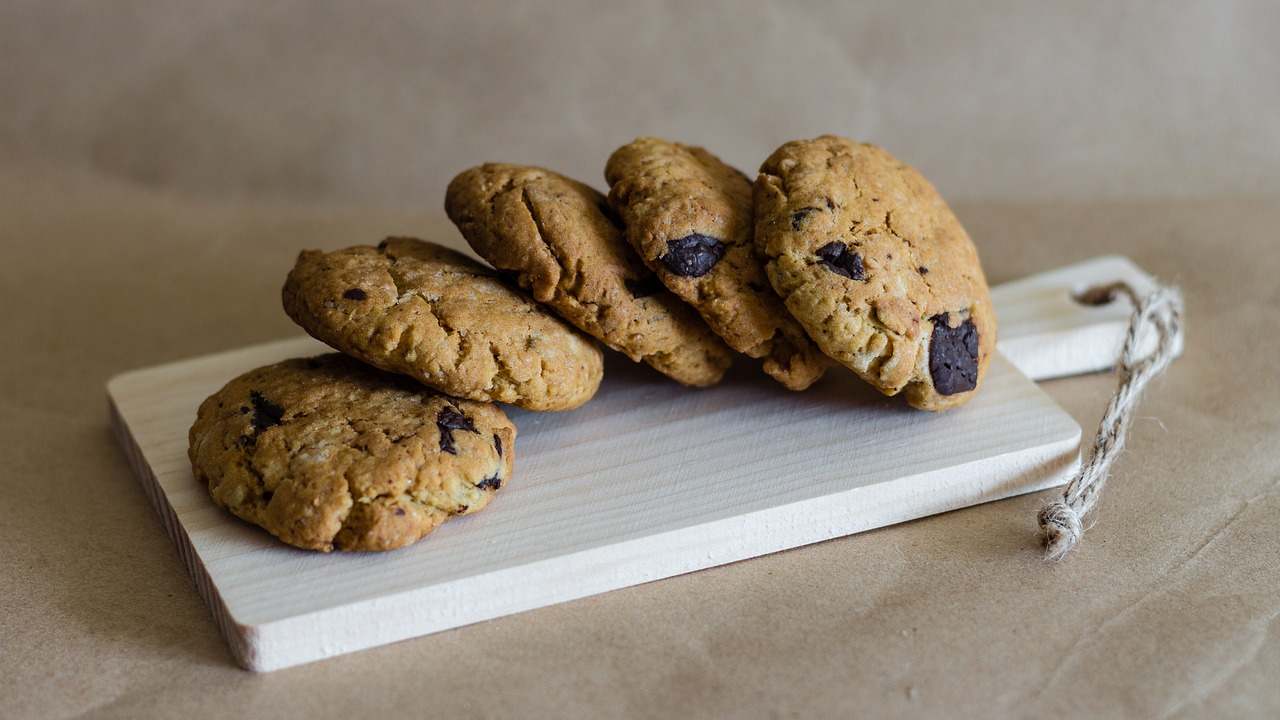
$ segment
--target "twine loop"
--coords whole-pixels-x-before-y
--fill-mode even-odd
[[[1043,508],[1037,516],[1046,559],[1061,560],[1077,544],[1085,531],[1084,518],[1094,507],[1108,478],[1111,466],[1123,448],[1134,411],[1146,385],[1167,368],[1176,355],[1183,333],[1183,299],[1179,288],[1158,284],[1152,292],[1140,297],[1128,283],[1117,282],[1090,288],[1077,297],[1086,304],[1104,304],[1122,293],[1135,306],[1116,368],[1118,386],[1099,425],[1090,456],[1066,487],[1062,497]],[[1143,346],[1153,332],[1157,340],[1153,350],[1143,353]]]

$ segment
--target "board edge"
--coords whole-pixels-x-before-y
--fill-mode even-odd
[[[236,663],[247,670],[264,671],[263,659],[258,652],[257,627],[237,623],[229,612],[175,512],[125,421],[113,396],[109,390],[107,397],[110,424],[132,470],[150,504],[160,518],[162,524],[197,591],[208,608]]]

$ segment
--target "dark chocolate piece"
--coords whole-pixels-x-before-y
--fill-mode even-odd
[[[865,270],[861,256],[857,252],[850,249],[845,243],[838,241],[833,241],[819,248],[816,253],[820,260],[830,271],[848,278],[861,281],[866,279]]]
[[[452,431],[459,430],[477,432],[472,420],[451,406],[447,406],[440,411],[436,422],[440,435],[439,443],[441,451],[456,455],[457,453]]]
[[[949,315],[944,313],[932,318],[933,328],[930,341],[929,368],[935,389],[940,394],[945,396],[975,390],[977,382],[979,338],[977,328],[969,317],[956,328],[948,327]]]
[[[494,476],[487,478],[481,480],[476,486],[479,489],[500,489],[502,482],[500,477],[500,473],[496,473]]]
[[[818,211],[818,208],[810,207],[804,207],[792,214],[790,220],[792,229],[796,231],[801,230],[805,221],[810,214]]]
[[[671,273],[684,277],[700,277],[709,272],[725,253],[725,247],[722,242],[714,238],[697,233],[693,233],[684,237],[668,241],[668,252],[658,258]]]
[[[357,288],[350,288],[344,292],[342,297],[349,300],[354,300],[361,301],[367,299],[367,294],[363,289]]]
[[[251,420],[255,436],[273,426],[281,424],[282,419],[285,412],[283,408],[269,400],[259,392],[255,390],[250,393],[251,404],[254,412]]]

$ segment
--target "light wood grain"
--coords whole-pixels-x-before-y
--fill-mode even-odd
[[[387,554],[323,555],[294,550],[216,508],[190,474],[185,437],[198,402],[239,372],[283,358],[325,351],[311,339],[295,339],[123,376],[110,384],[120,431],[135,466],[240,662],[255,671],[273,669],[919,517],[1059,483],[1075,460],[1080,428],[1027,380],[998,358],[982,394],[962,410],[940,415],[920,413],[874,395],[841,374],[807,394],[792,395],[744,372],[713,391],[689,392],[630,363],[612,364],[598,400],[571,414],[512,413],[519,428],[515,477],[485,512],[449,523],[417,546]]]
[[[318,554],[295,550],[216,508],[189,471],[186,433],[199,402],[238,373],[279,359],[328,351],[314,339],[296,338],[126,374],[109,383],[113,423],[141,480],[239,663],[255,671],[280,668],[1061,484],[1077,466],[1080,427],[1007,360],[996,356],[982,391],[964,408],[942,414],[922,413],[876,394],[847,373],[836,372],[805,394],[788,394],[743,362],[720,387],[691,392],[617,356],[611,358],[596,400],[572,413],[537,414],[508,409],[519,428],[515,476],[485,512],[453,521],[416,546],[386,554]],[[1066,309],[1070,288],[1118,265],[1081,265],[995,290],[1001,327],[1012,328],[999,347],[1040,377],[1109,366],[1108,348],[1076,349],[1110,342],[1118,311]]]
[[[1025,375],[1035,381],[1102,370],[1112,367],[1119,353],[1133,310],[1132,304],[1123,295],[1102,306],[1088,306],[1075,300],[1075,294],[1090,287],[1118,281],[1126,282],[1141,296],[1154,289],[1156,280],[1124,256],[1103,256],[1001,285],[993,289],[992,296],[999,322],[999,351]],[[1155,347],[1156,337],[1149,334],[1143,338],[1141,353],[1148,353]],[[1179,339],[1175,352],[1181,355],[1182,343]]]

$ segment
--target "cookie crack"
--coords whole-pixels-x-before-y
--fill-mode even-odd
[[[352,462],[343,469],[342,476],[345,483],[344,490],[349,500],[349,505],[341,514],[339,528],[329,540],[331,544],[342,532],[352,527],[353,512],[359,505],[370,505],[381,500],[394,499],[443,513],[447,516],[460,515],[469,507],[454,500],[453,507],[444,506],[433,493],[428,492],[421,496],[413,491],[417,477],[430,465],[431,455],[426,455],[406,473],[407,484],[403,490],[389,489],[359,498],[353,488],[351,474],[355,471],[357,463]],[[500,455],[496,462],[496,468],[491,475],[484,474],[478,482],[464,477],[463,481],[473,488],[483,490],[485,482],[502,474],[503,464]],[[418,435],[427,422],[423,420],[414,431],[397,438],[397,442],[405,438]],[[363,445],[356,445],[353,439],[350,447],[359,450],[363,457],[371,457],[372,453]],[[354,431],[354,427],[349,419],[345,422]],[[386,437],[391,438],[385,431],[380,431]]]
[[[583,298],[586,279],[581,260],[571,266],[565,262],[548,238],[550,234],[543,224],[540,216],[534,207],[526,186],[521,189],[521,199],[534,225],[538,239],[547,249],[560,271],[560,275],[553,289],[554,296],[550,304],[554,306],[560,303],[570,304],[589,317],[583,319],[588,320],[595,330],[592,334],[598,333],[602,336],[606,334],[599,326],[602,305],[598,299],[590,300]],[[600,337],[613,348],[614,341],[608,338]]]
[[[445,333],[448,340],[456,356],[462,353],[462,333],[448,321],[439,306],[441,300],[432,297],[419,288],[406,287],[393,267],[388,269],[388,273],[397,291],[397,299],[396,304],[400,304],[407,297],[417,297],[427,306],[431,316]],[[400,353],[403,345],[405,336],[411,331],[411,325],[406,322],[400,329],[392,349],[393,353]],[[374,334],[379,331],[375,327]]]
[[[852,154],[842,151],[843,149],[838,150],[828,147],[826,150],[828,154],[826,164],[828,169],[833,169],[833,164],[835,160],[841,157],[847,157],[852,158]],[[845,175],[854,188],[855,194],[855,198],[860,198],[864,195],[861,187],[857,180],[856,173],[850,172]]]
[[[392,259],[387,269],[388,274],[396,290],[396,303],[399,303],[401,298],[406,294],[406,290],[402,283],[401,279],[396,271],[396,267],[398,260]]]
[[[397,285],[397,289],[407,294],[420,298],[428,307],[430,314],[444,332],[456,358],[461,358],[475,347],[474,333],[467,333],[449,323],[441,311],[439,299],[434,299],[420,289],[403,287],[393,273],[392,278]],[[487,343],[494,366],[494,373],[484,380],[486,393],[501,385],[504,390],[514,390],[529,384],[517,379],[504,355],[492,339],[486,337],[482,340]],[[539,377],[544,387],[539,389],[538,395],[545,389],[547,370],[544,362],[540,370]],[[405,333],[410,329],[406,326],[397,342],[394,352],[399,352]],[[531,305],[527,307],[529,312],[538,312],[537,308]]]
[[[265,478],[261,471],[255,465],[251,456],[246,456],[244,463],[244,469],[255,479],[259,492],[259,498],[261,498],[269,491],[266,486]]]
[[[565,262],[549,239],[550,235],[534,205],[530,199],[527,185],[520,188],[520,198],[534,226],[537,238],[546,248],[560,270],[560,276],[557,280],[556,287],[559,291],[567,283],[566,293],[575,297],[580,293],[583,280],[581,270],[580,263],[572,267]]]
[[[896,238],[900,240],[907,248],[910,255],[910,261],[909,268],[915,268],[920,267],[918,251],[913,242],[908,238],[899,233],[893,226],[892,222],[892,218],[894,211],[891,210],[885,213],[884,225],[887,231]],[[931,299],[934,295],[934,289],[927,275],[920,276],[928,291]],[[924,317],[924,311],[915,300],[908,297],[912,304],[916,306],[922,320]]]
[[[489,210],[489,217],[497,217],[497,202],[500,197],[514,189],[516,186],[516,180],[512,177],[506,177],[503,182],[502,185],[489,194],[486,199]],[[471,222],[475,222],[475,218],[464,218]]]

